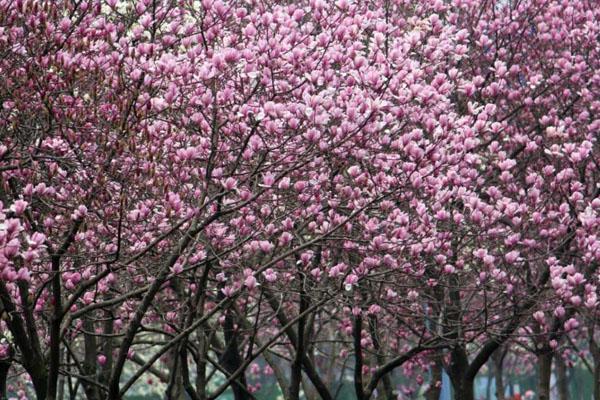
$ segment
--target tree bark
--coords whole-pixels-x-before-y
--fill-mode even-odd
[[[196,391],[198,394],[200,400],[206,400],[206,391],[207,387],[206,373],[207,367],[206,356],[208,352],[209,347],[207,341],[208,341],[204,327],[200,327],[197,334],[198,340],[199,358],[196,364]]]
[[[568,385],[569,384],[566,366],[564,360],[559,354],[555,359],[555,365],[557,377],[557,385],[559,400],[569,400],[569,396]]]
[[[595,359],[594,362],[594,380],[593,384],[594,396],[594,400],[600,400],[600,359]]]
[[[221,358],[220,362],[225,370],[232,374],[235,373],[242,364],[242,360],[239,352],[238,335],[234,326],[234,322],[231,310],[227,310],[225,318],[224,325],[225,350]],[[251,398],[248,395],[246,388],[247,387],[245,375],[243,372],[231,385],[234,397],[235,400],[248,400]]]
[[[33,339],[29,338],[25,329],[25,324],[12,299],[3,281],[0,279],[0,310],[12,316],[6,322],[10,331],[13,335],[16,345],[23,355],[23,366],[31,378],[37,400],[42,400],[46,399],[47,393],[47,371],[43,356],[32,343]]]
[[[295,346],[296,354],[291,366],[291,376],[289,388],[289,400],[299,400],[300,386],[302,379],[302,358],[305,354],[304,338],[305,334],[305,328],[306,316],[299,318],[296,336],[297,341]],[[299,314],[304,313],[309,306],[307,297],[302,289],[300,289]]]
[[[544,351],[537,354],[538,361],[538,400],[550,400],[550,386],[552,366],[553,353],[550,351]]]
[[[83,318],[84,338],[84,358],[82,367],[84,375],[91,380],[96,380],[97,350],[97,342],[95,334],[95,327],[93,322],[88,315]],[[81,380],[84,391],[88,400],[97,400],[100,398],[97,386],[89,383],[87,380]]]
[[[377,361],[380,366],[385,364],[385,358],[383,354],[383,350],[379,338],[378,333],[378,323],[377,319],[375,315],[369,315],[369,324],[370,334],[376,354]],[[393,400],[394,398],[393,389],[390,377],[387,373],[382,379],[380,386],[382,390],[381,398],[387,400]],[[440,399],[438,397],[436,400]]]
[[[180,364],[181,360],[179,356],[180,345],[169,351],[169,362],[170,366],[169,381],[167,388],[167,398],[170,400],[184,400],[184,389],[182,376],[181,365]]]
[[[0,361],[0,400],[4,400],[7,399],[7,379],[11,364],[10,361],[6,361],[2,360],[4,361]]]
[[[320,397],[324,400],[333,400],[333,397],[326,386],[316,368],[308,357],[304,354],[300,353],[302,357],[302,362],[304,371],[315,387],[318,392]],[[286,315],[282,312],[276,299],[271,291],[267,287],[263,287],[263,292],[273,310],[275,311],[277,319],[282,326],[287,326],[289,321]],[[290,328],[285,330],[285,333],[293,347],[296,346],[297,342],[296,334],[295,330]]]
[[[102,348],[102,354],[106,357],[106,361],[104,365],[100,366],[100,382],[104,384],[108,384],[113,366],[114,361],[113,358],[113,349],[114,319],[115,319],[111,309],[107,309],[105,312],[105,319],[103,323],[103,333],[107,336],[103,339]],[[105,300],[110,300],[113,296],[107,296]]]
[[[441,352],[432,357],[433,361],[433,365],[431,367],[431,380],[428,388],[425,394],[426,400],[439,400],[441,392],[442,374],[443,370],[442,363],[442,356]]]
[[[496,390],[495,392],[497,400],[505,400],[505,389],[503,377],[503,363],[505,352],[503,351],[497,351],[492,355],[494,376]]]
[[[454,385],[454,400],[474,400],[474,381],[462,379],[459,383]]]
[[[362,377],[363,357],[361,341],[362,323],[362,317],[360,314],[354,317],[353,331],[354,355],[355,362],[354,369],[354,383],[355,393],[357,400],[365,400],[363,381]]]

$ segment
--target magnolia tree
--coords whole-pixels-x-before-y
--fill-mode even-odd
[[[540,399],[548,399],[553,356],[558,376],[575,344],[600,354],[593,336],[597,310],[599,184],[599,56],[600,12],[591,1],[318,1],[276,2],[221,0],[64,1],[0,0],[0,249],[0,386],[2,397],[119,399],[131,394],[137,382],[148,377],[162,381],[166,398],[215,399],[228,390],[236,400],[261,397],[261,381],[271,376],[285,398],[336,398],[347,380],[356,399],[411,397],[423,392],[430,399],[439,398],[443,370],[449,374],[456,399],[473,399],[473,383],[486,363],[496,366],[496,386],[502,388],[502,363],[506,352],[538,366]]]

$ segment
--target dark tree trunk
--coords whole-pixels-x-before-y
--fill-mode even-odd
[[[304,340],[305,334],[306,316],[304,316],[299,319],[296,335],[296,347],[295,345],[296,354],[291,366],[291,375],[289,389],[289,400],[299,400],[300,388],[302,380],[302,357],[305,356],[305,345]],[[299,311],[300,315],[304,313],[309,307],[308,299],[303,290],[300,290]]]
[[[505,387],[503,377],[503,363],[505,352],[500,349],[492,355],[493,365],[494,377],[496,389],[496,400],[505,400]]]
[[[594,381],[593,385],[594,395],[594,400],[600,400],[600,359],[596,359],[594,363]]]
[[[460,383],[454,386],[454,400],[474,400],[474,382],[463,379]]]
[[[11,365],[9,361],[0,361],[0,400],[4,400],[7,399],[7,381],[8,375],[10,368]]]
[[[354,368],[354,383],[355,393],[357,400],[365,400],[364,391],[362,372],[363,362],[363,357],[361,341],[362,323],[362,316],[359,314],[354,317],[353,331],[354,353],[354,361],[355,359]]]
[[[91,380],[96,380],[97,350],[97,342],[95,334],[95,327],[93,321],[88,317],[83,318],[84,336],[84,358],[82,367],[84,375]],[[85,380],[81,380],[84,391],[88,400],[96,400],[100,398],[97,386],[89,383]]]
[[[114,321],[115,317],[112,310],[110,309],[105,311],[103,326],[103,332],[106,336],[102,344],[102,354],[106,357],[106,361],[104,365],[100,367],[100,382],[104,384],[108,384],[111,374],[114,362],[113,357],[113,347]],[[110,295],[106,297],[107,302],[113,298]]]
[[[466,350],[463,346],[456,346],[451,353],[451,361],[448,370],[454,391],[454,400],[474,400],[474,389],[473,380],[468,379],[465,375],[467,370],[469,367],[469,363]]]
[[[538,400],[550,400],[550,386],[552,366],[553,353],[549,351],[544,351],[537,354],[538,362]]]
[[[594,338],[593,329],[590,335],[589,346],[593,359],[594,366],[593,367],[593,390],[594,400],[600,400],[600,348]]]
[[[224,369],[231,374],[234,374],[242,365],[242,360],[239,352],[238,335],[234,326],[234,322],[232,312],[228,311],[226,314],[224,324],[225,350],[221,358],[220,362]],[[250,396],[248,395],[245,374],[241,373],[237,379],[232,382],[232,389],[234,396],[234,400],[249,400]]]
[[[13,317],[5,321],[14,338],[16,346],[18,347],[23,355],[23,366],[31,378],[37,400],[45,400],[48,392],[48,376],[44,358],[38,347],[32,344],[37,342],[37,336],[33,338],[29,337],[25,328],[25,324],[13,301],[11,296],[2,280],[0,280],[0,309]],[[38,335],[34,330],[32,333]]]
[[[431,380],[428,388],[425,394],[425,398],[428,400],[439,400],[441,392],[442,375],[443,369],[442,363],[441,354],[437,354],[433,356],[433,364],[431,367]]]
[[[559,400],[569,400],[569,396],[568,385],[569,384],[566,366],[564,360],[559,354],[555,359],[555,364],[557,376],[557,385]]]
[[[206,371],[207,367],[206,356],[208,351],[208,347],[206,333],[204,328],[198,328],[198,346],[200,354],[196,364],[196,391],[200,400],[206,400]]]
[[[379,337],[377,333],[378,331],[378,322],[376,316],[372,315],[369,318],[369,325],[370,333],[374,348],[375,348],[377,361],[379,365],[385,365],[385,359],[383,355],[383,351]],[[379,385],[382,390],[382,394],[378,397],[385,400],[394,400],[393,390],[391,382],[390,375],[386,374],[382,379],[382,383]],[[439,400],[439,397],[435,399],[435,400]]]
[[[326,400],[333,400],[333,396],[332,396],[316,368],[310,359],[306,354],[299,353],[302,357],[303,369],[308,378],[309,378],[317,391],[321,399]],[[282,312],[278,302],[271,291],[267,288],[263,286],[263,292],[272,308],[276,314],[277,319],[282,326],[288,326],[289,321],[286,315]],[[290,327],[284,331],[289,339],[294,349],[299,340],[296,337],[296,331]]]
[[[167,398],[170,400],[180,400],[184,398],[184,390],[181,369],[179,353],[180,348],[177,346],[169,351],[170,363],[169,361],[170,366],[169,381],[166,392],[167,392]]]

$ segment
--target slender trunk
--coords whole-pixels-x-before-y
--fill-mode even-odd
[[[569,400],[569,396],[568,385],[569,384],[566,366],[564,360],[559,354],[555,359],[555,363],[557,378],[557,385],[559,400]]]
[[[169,381],[166,392],[168,400],[180,400],[184,398],[183,380],[182,379],[179,352],[179,345],[169,351],[169,360],[170,368]]]
[[[263,355],[267,364],[272,368],[273,372],[282,394],[288,393],[288,389],[289,385],[287,379],[285,375],[285,371],[278,365],[276,357],[272,355],[268,350]],[[313,398],[317,399],[319,395],[315,395]],[[257,340],[257,345],[260,346],[260,344]]]
[[[209,349],[208,333],[204,326],[200,326],[197,331],[198,345],[198,350],[199,354],[196,363],[196,387],[195,391],[199,400],[206,400],[207,379],[206,377],[207,361],[207,356]],[[206,295],[206,288],[211,267],[211,263],[209,261],[205,266],[197,289],[201,295],[196,306],[197,313],[196,317],[199,318],[204,314]]]
[[[332,396],[316,368],[311,361],[306,355],[302,355],[302,362],[304,369],[304,371],[315,387],[321,399],[326,400],[333,400],[333,396]],[[287,326],[289,321],[286,315],[282,312],[278,302],[274,295],[267,287],[263,287],[263,292],[267,299],[272,309],[275,311],[278,322],[283,326]],[[294,329],[289,328],[285,330],[286,335],[289,339],[293,346],[295,346],[297,342],[296,333]]]
[[[22,319],[4,282],[0,279],[0,311],[12,316],[5,321],[9,329],[12,334],[16,345],[23,355],[22,362],[24,368],[30,376],[36,396],[37,400],[45,400],[47,393],[47,373],[45,361],[43,356],[40,352],[39,347],[34,344],[38,342],[36,335],[34,338],[29,337],[25,328],[26,322]],[[31,333],[37,335],[34,329]],[[27,316],[30,311],[28,311],[24,314]]]
[[[101,366],[100,373],[100,382],[104,384],[108,384],[111,375],[113,364],[113,339],[112,335],[114,334],[114,316],[112,310],[108,309],[105,313],[105,320],[103,324],[103,332],[106,336],[103,343],[102,348],[102,352],[106,359],[105,364]],[[106,300],[112,299],[112,296],[107,296]]]
[[[503,362],[505,353],[501,351],[497,351],[492,355],[494,376],[495,384],[496,388],[496,392],[495,392],[497,400],[505,400],[505,387],[503,377]]]
[[[239,352],[238,337],[238,333],[234,326],[234,322],[231,310],[227,310],[224,323],[225,350],[220,361],[225,370],[231,374],[235,373],[242,364],[242,360]],[[234,400],[249,400],[250,398],[247,392],[245,374],[242,372],[236,380],[231,385],[234,396]]]
[[[47,395],[49,400],[55,400],[57,395],[60,360],[60,327],[62,320],[62,292],[60,273],[60,256],[54,255],[52,258],[52,270],[53,274],[52,281],[52,300],[54,309],[50,325],[50,342],[48,378]]]
[[[66,377],[63,375],[59,375],[57,393],[57,399],[61,399],[60,400],[64,399],[65,391]],[[61,365],[65,365],[67,369],[69,369],[68,364],[69,366],[69,358],[68,353],[63,349],[61,352],[61,356],[60,363]]]
[[[355,352],[354,357],[355,361],[354,372],[354,384],[355,392],[357,400],[364,400],[364,390],[362,377],[363,357],[361,340],[362,328],[362,317],[360,314],[354,317],[353,331],[354,351]]]
[[[9,361],[0,361],[0,400],[6,400],[7,398],[7,381],[8,375],[10,368],[11,365]]]
[[[433,356],[433,363],[430,369],[431,373],[431,380],[428,388],[425,395],[426,400],[439,400],[441,392],[442,386],[442,371],[443,373],[442,358],[443,356],[441,352]]]
[[[593,373],[594,379],[593,385],[594,395],[594,400],[600,400],[600,359],[594,359],[594,375]]]
[[[87,316],[83,318],[84,338],[84,358],[82,368],[84,376],[92,380],[96,380],[97,350],[97,342],[95,334],[95,327],[93,321]],[[98,389],[96,385],[91,384],[84,379],[81,380],[87,400],[98,400],[100,397],[98,393]]]
[[[207,339],[205,331],[203,327],[198,328],[198,342],[199,356],[196,365],[196,391],[198,394],[200,400],[206,400],[206,370],[207,366],[206,357],[208,350]]]
[[[62,256],[65,254],[72,243],[83,221],[78,219],[71,227],[63,243],[51,256],[51,267],[52,273],[51,284],[53,312],[50,318],[50,325],[49,334],[50,338],[47,383],[45,396],[50,400],[55,400],[57,395],[61,352],[61,325],[64,315],[63,313],[61,273],[60,269]]]
[[[302,386],[304,393],[304,398],[309,399],[315,399],[319,398],[318,393],[314,387],[311,382],[307,377],[303,376],[302,382]]]
[[[302,358],[305,354],[304,347],[304,340],[306,317],[299,318],[296,338],[297,342],[295,348],[296,351],[295,358],[292,363],[291,370],[291,375],[288,400],[299,400],[300,386],[302,379]],[[304,292],[301,289],[300,294],[299,314],[304,313],[309,306],[307,298]]]
[[[378,334],[378,323],[377,319],[375,315],[371,315],[369,318],[369,324],[370,334],[376,354],[376,358],[379,365],[385,365],[385,360],[382,349]],[[382,390],[381,398],[387,400],[394,400],[393,390],[389,374],[386,374],[382,379],[380,386]]]
[[[549,351],[545,351],[537,354],[538,360],[538,400],[550,400],[550,386],[552,366],[553,353]]]
[[[485,398],[486,400],[490,400],[491,398],[491,389],[493,378],[494,373],[493,368],[488,368],[488,375],[486,381],[486,393]]]

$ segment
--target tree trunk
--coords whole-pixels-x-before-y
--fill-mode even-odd
[[[569,384],[566,366],[562,357],[559,355],[555,358],[555,362],[557,377],[557,385],[559,400],[569,400],[569,396],[568,385]]]
[[[493,380],[494,372],[493,368],[488,368],[488,374],[486,382],[486,395],[485,399],[488,400],[492,399],[491,398],[491,388]]]
[[[303,369],[307,376],[311,381],[318,393],[321,399],[326,400],[333,400],[333,396],[332,396],[316,368],[308,357],[305,354],[301,353],[302,357]],[[279,303],[272,293],[268,288],[263,287],[263,292],[267,299],[271,307],[276,314],[277,319],[281,326],[287,326],[289,321],[286,315],[280,309]],[[293,347],[297,344],[296,331],[290,327],[284,331],[289,339]]]
[[[361,340],[362,324],[362,316],[359,314],[354,317],[353,331],[354,353],[354,384],[356,399],[359,400],[365,400],[364,391],[362,372],[363,362],[363,357]]]
[[[474,400],[474,382],[462,379],[459,384],[454,384],[454,400]]]
[[[225,317],[224,326],[225,350],[220,361],[221,364],[226,371],[231,374],[235,373],[242,365],[243,361],[241,358],[239,351],[239,341],[238,343],[239,334],[234,326],[235,324],[231,310],[227,310]],[[242,372],[237,379],[233,381],[231,385],[234,397],[234,400],[249,400],[250,396],[248,395],[245,374]]]
[[[185,398],[183,382],[180,363],[179,350],[181,349],[177,346],[169,351],[169,360],[170,368],[169,381],[166,392],[167,392],[167,398],[170,400],[182,400]]]
[[[13,316],[5,321],[15,341],[16,346],[22,352],[23,366],[29,375],[31,379],[37,399],[42,400],[46,399],[47,393],[47,371],[44,358],[36,344],[38,340],[37,336],[29,337],[25,328],[26,322],[22,319],[4,282],[0,279],[0,312]],[[37,335],[36,331],[32,330],[32,334]]]
[[[433,364],[431,367],[431,378],[428,389],[425,394],[426,400],[439,400],[441,392],[442,385],[442,372],[443,370],[441,357],[442,357],[441,353],[433,356]]]
[[[538,360],[538,400],[550,400],[550,386],[552,366],[553,353],[549,351],[545,351],[537,354]]]
[[[594,380],[593,384],[594,396],[594,400],[600,400],[600,359],[594,359]]]
[[[111,374],[113,366],[113,345],[114,323],[115,318],[111,309],[105,310],[105,319],[103,323],[103,332],[106,336],[103,341],[102,348],[102,354],[106,357],[106,361],[104,365],[100,366],[100,382],[104,384],[108,384]],[[108,302],[114,297],[111,295],[105,297]]]
[[[377,319],[375,315],[371,315],[369,318],[369,328],[371,337],[376,353],[376,358],[379,365],[385,365],[385,358],[383,354],[382,346],[377,333],[378,331],[378,323]],[[390,374],[386,374],[382,379],[380,384],[381,394],[379,397],[386,400],[394,400],[393,388],[391,383]]]
[[[0,361],[0,400],[4,400],[7,399],[7,381],[8,375],[10,368],[11,365],[9,361]]]
[[[295,347],[296,353],[291,366],[291,373],[288,398],[291,400],[299,400],[300,396],[300,387],[302,380],[302,358],[305,354],[305,345],[304,341],[305,333],[306,316],[299,318],[296,336],[297,342]],[[303,290],[300,290],[299,309],[299,314],[304,313],[309,306],[308,299]]]
[[[496,351],[492,356],[494,366],[493,371],[494,369],[494,377],[496,389],[496,400],[505,400],[505,389],[503,377],[503,362],[505,353],[502,351]]]
[[[473,392],[473,382],[466,379],[465,375],[469,365],[468,358],[465,347],[462,345],[457,345],[451,352],[450,362],[448,370],[454,393],[454,400],[473,400],[474,397]]]
[[[82,365],[82,371],[84,376],[92,380],[96,380],[97,352],[97,342],[95,334],[95,327],[93,322],[89,316],[83,317],[84,339],[84,359]],[[100,398],[97,386],[90,383],[87,380],[83,379],[81,381],[87,400],[96,400]]]
[[[196,391],[198,395],[200,400],[206,400],[206,388],[207,390],[206,373],[207,365],[206,358],[208,351],[208,345],[207,340],[206,333],[203,327],[199,328],[197,333],[198,339],[199,356],[196,365]]]

